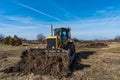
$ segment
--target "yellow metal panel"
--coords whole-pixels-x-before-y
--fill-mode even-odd
[[[73,40],[72,39],[68,39],[69,42],[73,42]]]
[[[53,38],[57,38],[57,36],[47,36],[46,39]]]
[[[58,48],[58,36],[47,36],[46,39],[50,39],[55,38],[56,40],[56,48]]]

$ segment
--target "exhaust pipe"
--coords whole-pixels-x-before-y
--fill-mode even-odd
[[[51,23],[51,33],[50,31],[52,37],[53,35],[53,25]]]

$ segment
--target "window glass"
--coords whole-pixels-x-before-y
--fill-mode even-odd
[[[61,33],[59,29],[56,29],[54,32],[55,37],[56,36],[60,36]]]
[[[62,40],[64,43],[67,39],[67,32],[64,28],[62,31]]]

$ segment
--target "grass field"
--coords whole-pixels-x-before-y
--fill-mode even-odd
[[[76,43],[76,62],[73,63],[73,69],[72,73],[69,77],[65,78],[62,78],[62,80],[120,80],[120,43],[116,42],[111,42],[113,43],[108,44],[108,46],[103,48],[93,48],[81,47],[82,44],[78,43]],[[43,45],[41,44],[33,44],[35,45],[24,46],[20,46],[16,47],[14,46],[0,45],[0,70],[4,69],[8,67],[16,64],[20,59],[21,52],[27,47],[27,48],[32,47],[43,47]],[[27,75],[24,75],[24,73],[8,73],[0,72],[0,80],[54,80],[52,79],[56,80],[58,79],[52,76],[43,75],[43,76],[31,74]]]

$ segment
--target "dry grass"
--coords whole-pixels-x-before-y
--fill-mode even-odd
[[[62,80],[120,80],[120,44],[116,43],[118,42],[114,42],[110,44],[109,47],[105,48],[88,48],[79,46],[82,44],[76,44],[76,50],[78,58],[77,63],[78,63],[77,65],[75,64],[72,75],[71,76],[66,78],[62,78]],[[27,46],[22,46],[16,47],[12,46],[0,45],[0,69],[3,69],[12,65],[16,64],[20,59],[20,55],[21,51]],[[57,80],[57,79],[51,76],[41,76],[32,74],[26,75],[25,75],[22,73],[11,73],[7,74],[2,72],[0,72],[0,80]],[[37,47],[35,46],[43,47],[43,45],[39,44],[37,45],[30,45],[27,47]]]

